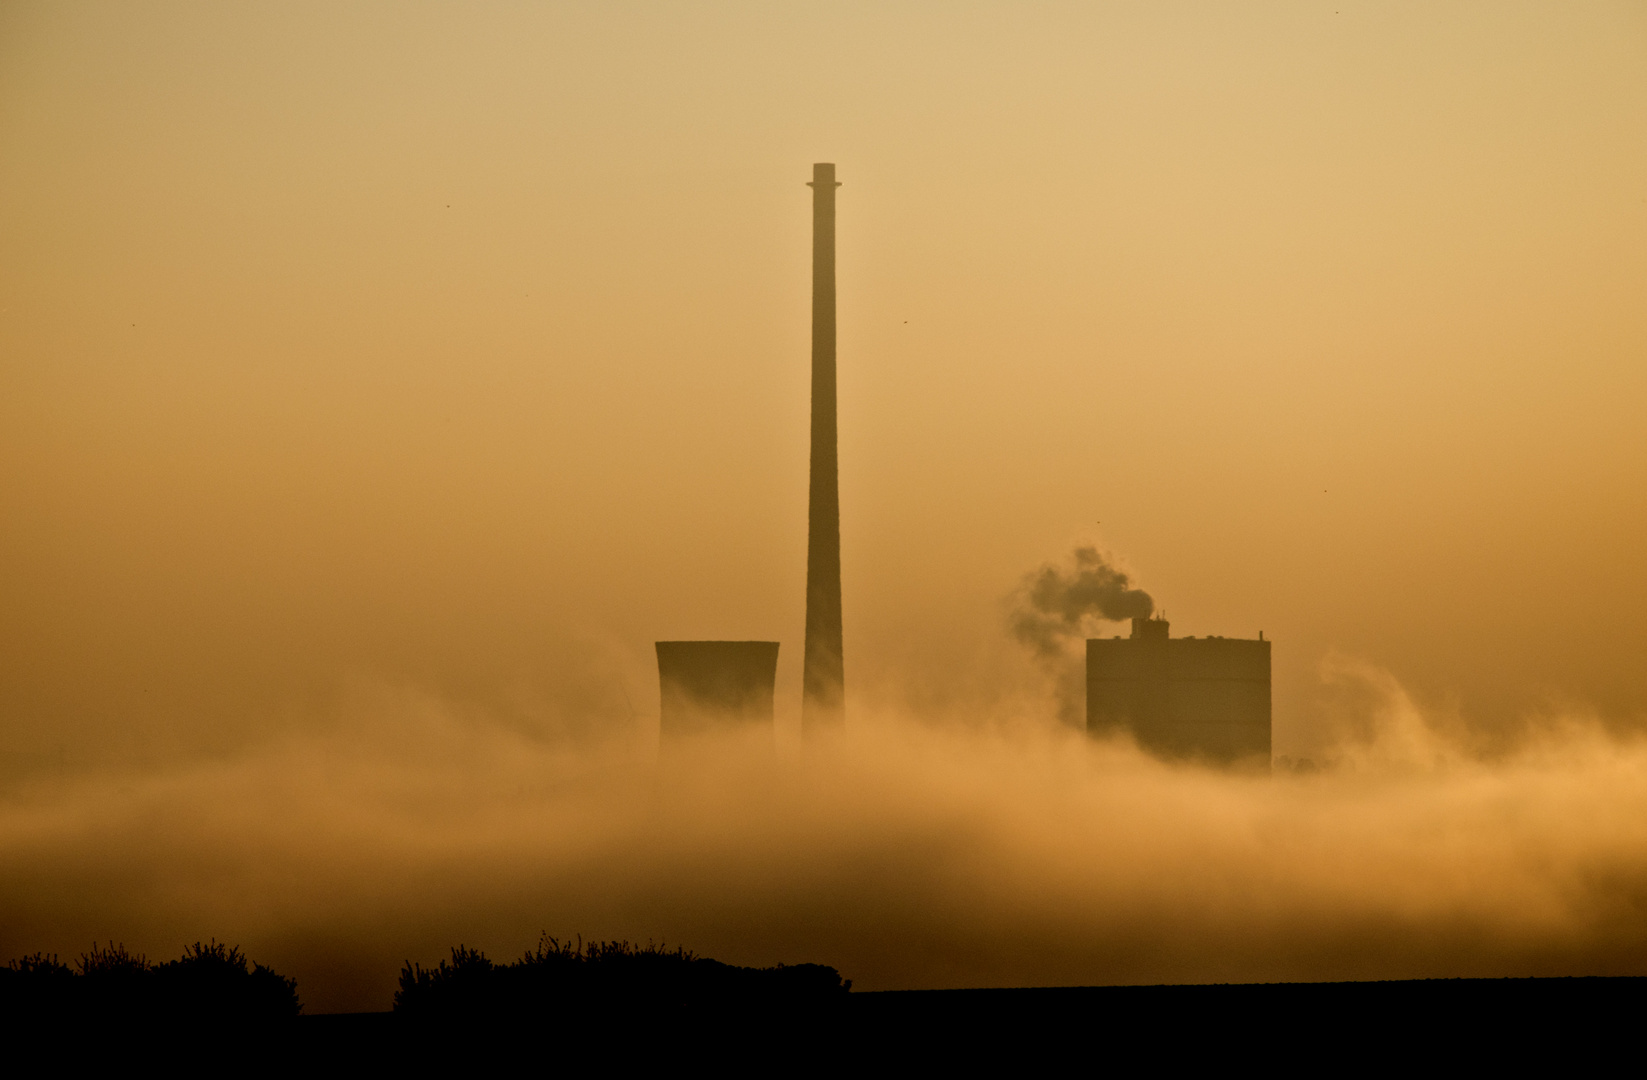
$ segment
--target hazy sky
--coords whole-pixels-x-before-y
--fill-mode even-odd
[[[1557,702],[1627,721],[1647,714],[1647,314],[1647,9],[1638,4],[234,4],[10,4],[0,7],[0,742],[15,761],[135,758],[238,743],[269,725],[310,722],[351,683],[372,680],[491,710],[533,729],[656,709],[652,640],[719,637],[780,640],[780,722],[796,712],[804,578],[811,163],[839,165],[841,491],[848,689],[859,706],[966,712],[1021,698],[1035,671],[1004,631],[1004,600],[1024,573],[1092,539],[1121,557],[1182,633],[1273,638],[1277,752],[1312,746],[1321,658],[1335,652],[1381,664],[1425,698],[1491,727]]]

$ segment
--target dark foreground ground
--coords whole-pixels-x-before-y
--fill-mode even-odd
[[[291,1051],[307,1061],[429,1061],[458,1052],[471,1064],[508,1061],[517,1053],[545,1054],[561,1065],[588,1068],[632,1062],[731,1068],[854,1071],[873,1066],[1006,1067],[1065,1061],[1134,1067],[1196,1062],[1279,1070],[1336,1071],[1363,1063],[1468,1066],[1484,1064],[1604,1064],[1617,1055],[1635,1072],[1647,1013],[1647,978],[1574,978],[1570,979],[1448,980],[1360,983],[1005,989],[855,993],[810,1013],[755,1008],[668,1016],[582,1018],[570,1025],[545,1016],[539,1022],[440,1024],[384,1013],[302,1016],[292,1032]]]

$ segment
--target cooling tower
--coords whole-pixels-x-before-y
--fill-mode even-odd
[[[656,641],[661,693],[660,731],[663,739],[715,731],[748,729],[758,725],[773,728],[775,675],[779,646],[778,642],[741,641]]]

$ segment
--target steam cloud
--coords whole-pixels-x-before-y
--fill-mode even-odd
[[[41,949],[73,955],[110,938],[157,956],[214,934],[296,978],[309,1011],[386,1008],[401,961],[435,962],[456,942],[507,958],[534,944],[540,932],[676,942],[735,964],[832,963],[863,989],[929,987],[1647,973],[1647,742],[1616,739],[1587,723],[1549,724],[1517,750],[1481,759],[1447,737],[1389,676],[1341,661],[1329,675],[1348,709],[1332,770],[1251,778],[1171,765],[1053,726],[949,729],[906,716],[870,715],[792,761],[734,741],[654,762],[641,739],[578,749],[549,745],[435,700],[393,693],[352,704],[327,733],[308,732],[227,758],[153,770],[69,777],[0,792],[0,960]]]
[[[1070,726],[1083,726],[1084,682],[1083,660],[1073,646],[1090,634],[1094,621],[1149,617],[1155,608],[1152,598],[1141,589],[1133,588],[1128,574],[1114,567],[1107,555],[1091,544],[1075,547],[1070,566],[1062,569],[1048,564],[1025,576],[1013,598],[1010,628],[1014,638],[1029,648],[1051,678],[1060,720]]]
[[[1078,546],[1073,552],[1073,569],[1064,570],[1048,565],[1026,576],[1019,593],[1019,601],[1012,617],[1012,631],[1017,640],[1033,649],[1038,656],[1049,659],[1063,656],[1070,640],[1086,636],[1091,619],[1118,620],[1150,617],[1155,605],[1149,594],[1132,586],[1128,574],[1115,568],[1095,546]]]

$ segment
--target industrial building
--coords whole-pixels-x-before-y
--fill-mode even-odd
[[[779,643],[756,641],[656,641],[661,691],[660,733],[664,740],[714,731],[749,730],[763,726],[770,731],[774,724],[775,677]]]
[[[839,728],[844,721],[844,683],[839,506],[836,345],[835,224],[836,189],[840,187],[833,163],[815,163],[809,185],[813,191],[811,406],[805,629],[802,662],[802,732],[815,733]],[[775,674],[778,643],[738,641],[656,642],[662,696],[661,735],[665,740],[698,732],[763,725],[773,728]]]
[[[1166,619],[1133,618],[1131,637],[1087,640],[1087,730],[1095,736],[1129,733],[1144,750],[1163,758],[1268,767],[1271,751],[1271,643],[1260,634],[1257,640],[1212,637],[1171,639]]]

